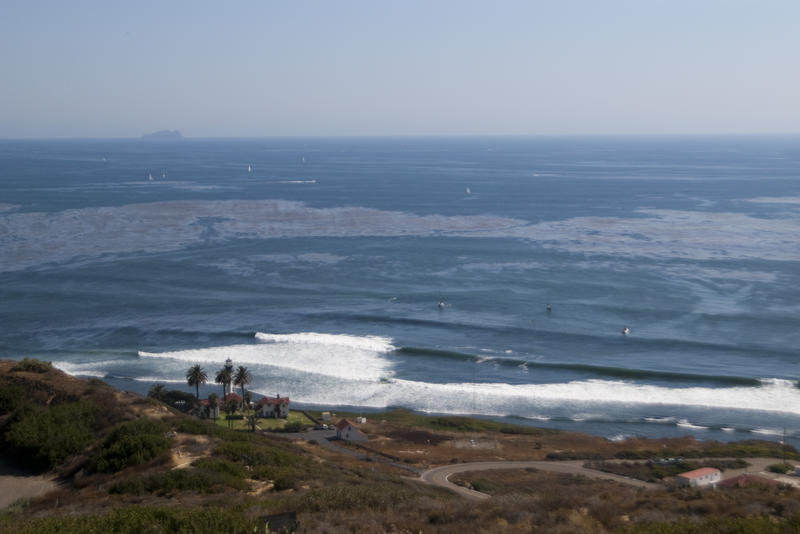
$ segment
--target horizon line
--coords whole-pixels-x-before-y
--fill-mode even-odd
[[[317,134],[244,136],[185,136],[175,139],[147,139],[148,133],[138,136],[118,137],[114,136],[104,137],[89,136],[83,137],[60,136],[40,137],[0,137],[0,141],[139,141],[151,143],[179,143],[183,141],[208,140],[253,140],[304,139],[415,139],[492,138],[641,138],[736,137],[789,137],[800,136],[800,131],[794,132],[753,132],[657,133],[587,133],[513,134],[477,134],[473,133],[465,134],[357,134],[341,135],[331,134],[327,135]]]

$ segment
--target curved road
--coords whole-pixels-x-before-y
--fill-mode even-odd
[[[583,467],[583,460],[577,461],[508,461],[478,462],[448,465],[430,469],[422,473],[421,478],[424,482],[449,489],[464,497],[474,499],[487,499],[489,495],[457,485],[449,481],[450,476],[457,473],[487,470],[519,469],[532,468],[539,470],[567,474],[580,475],[591,478],[611,480],[637,487],[649,489],[656,489],[663,486],[609,473],[593,470]]]

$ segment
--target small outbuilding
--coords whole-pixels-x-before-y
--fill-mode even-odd
[[[699,487],[713,485],[717,484],[721,479],[721,471],[715,468],[705,467],[676,475],[676,479],[679,485],[690,487]]]
[[[346,419],[343,419],[335,425],[337,438],[346,441],[366,441],[368,440],[367,436],[356,427],[353,423]]]
[[[256,411],[256,416],[264,418],[287,418],[289,413],[289,407],[290,401],[289,397],[282,397],[278,395],[275,397],[264,397],[257,402]]]

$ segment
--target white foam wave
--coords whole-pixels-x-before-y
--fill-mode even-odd
[[[780,436],[784,433],[782,430],[762,428],[757,428],[750,431],[755,434],[775,436]]]
[[[389,352],[395,350],[390,338],[375,336],[358,336],[339,334],[329,334],[312,332],[288,334],[274,334],[257,332],[254,337],[262,342],[271,343],[290,343],[306,345],[315,345],[345,347],[362,350],[378,352]]]
[[[153,383],[175,383],[186,384],[186,380],[176,379],[169,379],[161,377],[149,376],[138,377],[132,379],[140,382]]]
[[[734,432],[736,429],[732,427],[721,427],[721,430],[725,432]]]
[[[618,413],[647,406],[659,406],[661,412],[673,406],[678,413],[681,407],[702,407],[708,409],[730,409],[746,411],[764,411],[796,414],[800,401],[799,388],[778,385],[754,387],[710,388],[677,388],[603,380],[588,380],[565,383],[515,385],[500,383],[451,383],[441,384],[395,379],[390,383],[359,383],[358,387],[312,383],[304,384],[293,396],[297,401],[325,405],[345,405],[384,408],[390,406],[404,406],[426,412],[443,413],[473,413],[502,416],[514,414],[524,417],[533,417],[540,414],[559,412],[581,417],[587,413]],[[670,423],[687,428],[702,428],[684,419],[650,418],[652,422]]]
[[[708,430],[708,427],[694,424],[685,419],[680,419],[675,425],[679,427],[692,429],[697,430]]]
[[[346,380],[363,381],[375,381],[392,374],[391,362],[384,357],[394,349],[390,339],[374,336],[358,336],[310,333],[278,334],[257,333],[256,338],[262,343],[226,346],[156,353],[139,351],[139,356],[143,358],[165,358],[197,363],[201,362],[222,365],[227,358],[231,358],[235,364],[262,365],[316,375],[322,375]]]
[[[800,204],[800,197],[758,197],[756,198],[748,199],[749,202],[757,203],[778,204]]]
[[[70,375],[75,376],[103,378],[107,375],[107,371],[105,370],[109,364],[113,364],[114,361],[104,361],[81,363],[77,363],[62,361],[55,361],[51,364],[56,368]]]
[[[657,424],[675,424],[677,421],[677,419],[673,417],[646,417],[643,419],[647,422]]]
[[[609,438],[610,441],[615,442],[621,442],[633,437],[633,435],[629,434],[619,434]]]

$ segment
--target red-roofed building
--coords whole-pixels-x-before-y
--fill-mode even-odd
[[[278,395],[275,397],[264,397],[257,402],[256,411],[257,416],[265,418],[287,418],[289,413],[290,398],[286,397],[282,397]]]
[[[356,427],[353,423],[346,419],[342,419],[335,425],[336,431],[336,438],[347,441],[367,441],[367,436]]]
[[[714,485],[721,480],[721,473],[719,469],[706,467],[676,475],[676,479],[681,486],[700,487],[710,485]]]

